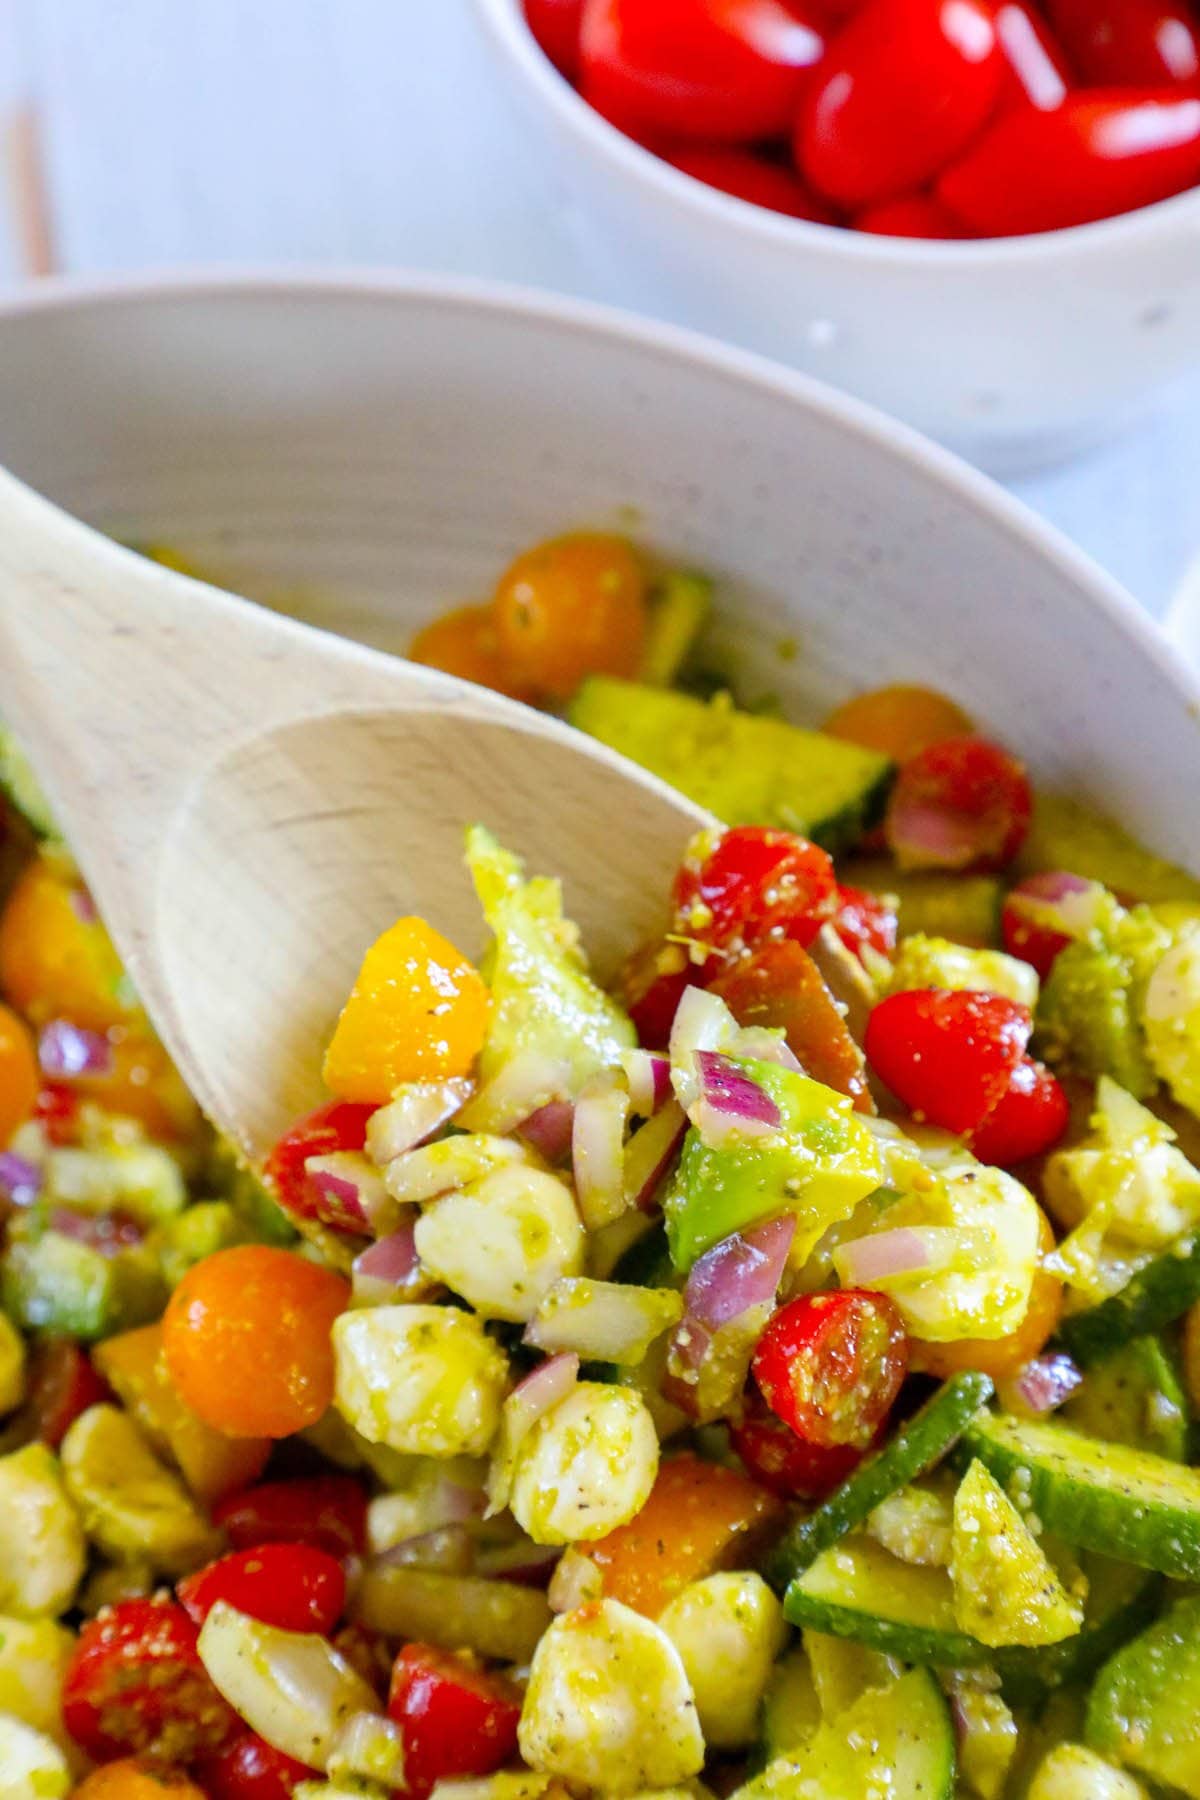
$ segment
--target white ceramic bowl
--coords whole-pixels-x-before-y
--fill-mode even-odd
[[[624,301],[773,355],[872,402],[939,438],[995,472],[1012,473],[1071,453],[1136,417],[1171,378],[1200,360],[1200,190],[1096,225],[1033,237],[975,243],[932,243],[875,237],[792,220],[710,190],[643,150],[606,123],[559,77],[526,29],[519,0],[474,0],[503,71],[575,204],[569,209],[581,244]]]
[[[279,596],[312,619],[402,649],[414,627],[453,601],[484,595],[511,554],[542,535],[581,522],[626,526],[669,555],[712,572],[721,584],[714,634],[745,690],[777,692],[793,717],[817,719],[847,693],[886,680],[920,679],[948,691],[1032,762],[1037,775],[1117,812],[1161,852],[1200,867],[1200,697],[1135,604],[1083,557],[984,479],[902,428],[798,375],[682,333],[595,309],[497,290],[417,279],[234,280],[40,294],[0,305],[0,459],[72,510],[119,536],[168,540],[244,591]]]

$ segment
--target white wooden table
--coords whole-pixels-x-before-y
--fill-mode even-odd
[[[11,202],[0,240],[0,281],[25,280],[31,259],[76,275],[171,266],[287,263],[397,265],[488,275],[621,302],[583,267],[561,223],[553,173],[533,163],[463,0],[119,0],[0,0],[0,109],[17,122],[17,155],[31,143],[19,122],[34,118],[50,240],[40,248]],[[1015,490],[1084,546],[1160,616],[1189,559],[1200,551],[1200,375],[1198,370],[1152,422],[1079,462],[1014,483]]]

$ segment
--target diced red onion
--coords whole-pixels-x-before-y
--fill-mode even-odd
[[[66,1079],[111,1075],[114,1065],[113,1045],[105,1035],[81,1028],[65,1020],[50,1021],[43,1029],[38,1042],[39,1063],[43,1073],[55,1079]]]
[[[641,1361],[652,1342],[679,1321],[683,1304],[678,1294],[627,1283],[595,1281],[568,1277],[553,1286],[523,1333],[523,1343],[548,1352],[570,1351],[590,1360],[632,1365]]]
[[[86,887],[79,885],[71,889],[70,898],[72,909],[80,921],[86,924],[94,924],[99,922],[99,913],[92,896]]]
[[[795,1216],[785,1215],[745,1232],[732,1234],[704,1254],[692,1268],[685,1291],[685,1314],[669,1343],[666,1374],[661,1385],[663,1396],[690,1417],[700,1417],[706,1406],[723,1407],[742,1388],[754,1343],[771,1314],[796,1230]],[[705,1365],[712,1357],[713,1365],[703,1391]],[[728,1390],[718,1391],[714,1377]]]
[[[688,1121],[678,1101],[672,1098],[634,1133],[624,1149],[624,1191],[627,1205],[645,1211],[653,1207],[657,1193],[679,1151],[687,1131]]]
[[[778,1130],[782,1122],[779,1108],[769,1094],[732,1059],[720,1053],[701,1050],[695,1058],[700,1084],[699,1095],[687,1111],[707,1147],[715,1149],[724,1148],[737,1141],[764,1136]]]
[[[963,869],[979,856],[979,822],[975,817],[920,800],[894,795],[888,812],[887,827],[889,845],[901,867]]]
[[[734,1233],[711,1248],[692,1267],[684,1293],[685,1316],[707,1330],[716,1330],[756,1305],[773,1305],[795,1233],[797,1220],[789,1213],[743,1233]]]
[[[685,989],[677,1008],[671,1030],[669,1047],[672,1083],[676,1096],[688,1112],[699,1097],[701,1082],[696,1059],[699,1052],[726,1049],[736,1040],[739,1029],[732,1013],[720,997],[697,985]]]
[[[565,1064],[534,1051],[523,1051],[513,1057],[471,1101],[467,1123],[470,1127],[502,1135],[515,1129],[532,1114],[554,1100],[572,1098],[571,1072]]]
[[[641,1118],[648,1119],[672,1096],[670,1059],[662,1054],[639,1049],[625,1051],[621,1058],[629,1088],[631,1113]]]
[[[96,1215],[83,1214],[67,1207],[57,1206],[51,1209],[47,1221],[48,1228],[88,1247],[105,1256],[115,1256],[127,1249],[140,1247],[146,1235],[140,1223],[127,1214],[112,1212]]]
[[[422,1267],[416,1252],[413,1219],[408,1219],[397,1229],[373,1244],[356,1258],[352,1266],[352,1289],[355,1300],[369,1304],[386,1304],[397,1301],[411,1301],[431,1291],[436,1285]]]
[[[402,1541],[379,1553],[371,1559],[372,1567],[417,1567],[455,1574],[466,1574],[473,1571],[475,1562],[474,1540],[463,1523],[453,1523]]]
[[[902,1227],[883,1231],[840,1245],[837,1254],[837,1266],[844,1282],[853,1287],[871,1287],[876,1281],[926,1270],[932,1265],[927,1243],[917,1231]]]
[[[336,1228],[360,1233],[386,1231],[395,1220],[396,1208],[379,1171],[363,1152],[339,1151],[305,1159],[305,1173],[316,1198],[315,1211],[321,1222]]]
[[[1044,930],[1055,932],[1070,939],[1085,937],[1099,922],[1108,899],[1107,891],[1101,884],[1065,871],[1044,871],[1023,880],[1011,890],[1006,904],[1010,907],[1016,906],[1027,919]]]
[[[624,1171],[625,1141],[630,1099],[622,1070],[608,1069],[588,1079],[575,1104],[572,1134],[572,1163],[580,1215],[588,1230],[596,1230],[618,1218],[626,1208]]]
[[[578,1379],[580,1358],[572,1353],[561,1353],[542,1362],[514,1388],[505,1404],[505,1427],[510,1443],[515,1447],[544,1414],[548,1412],[570,1393]]]
[[[556,1166],[565,1162],[571,1150],[575,1108],[573,1102],[566,1100],[554,1100],[539,1108],[517,1127],[519,1135],[550,1164]]]
[[[384,1167],[396,1157],[428,1140],[458,1112],[473,1093],[473,1083],[465,1078],[453,1078],[442,1081],[420,1081],[407,1084],[396,1090],[392,1100],[372,1114],[367,1125],[366,1152],[377,1166]]]
[[[1082,1371],[1066,1353],[1050,1353],[1033,1359],[1013,1375],[998,1383],[998,1396],[1005,1409],[1034,1416],[1042,1416],[1055,1410],[1064,1403],[1083,1381]]]
[[[18,1207],[31,1206],[40,1193],[43,1183],[43,1172],[38,1166],[12,1151],[2,1151],[0,1155],[0,1196]]]
[[[803,1073],[803,1065],[780,1033],[763,1027],[740,1028],[734,1049],[736,1055],[753,1060],[772,1063],[797,1073]]]

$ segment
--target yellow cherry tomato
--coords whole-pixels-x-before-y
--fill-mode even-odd
[[[409,916],[398,921],[369,949],[325,1055],[324,1080],[335,1096],[352,1101],[383,1104],[403,1082],[466,1075],[482,1046],[490,1009],[490,993],[473,965],[448,941],[422,919]]]
[[[153,1768],[135,1758],[126,1758],[97,1767],[72,1793],[72,1800],[205,1800],[204,1792],[181,1772],[162,1768]]]
[[[50,859],[40,854],[23,871],[0,918],[0,985],[9,1001],[37,1025],[61,1016],[84,1028],[100,1032],[141,1017],[137,998],[84,886]]]
[[[6,1143],[19,1126],[31,1115],[40,1085],[40,1077],[34,1040],[23,1020],[7,1007],[0,1006],[0,1145]]]
[[[821,728],[827,733],[904,762],[935,743],[969,734],[973,729],[971,720],[957,705],[935,691],[917,685],[895,684],[857,695],[835,710]]]
[[[503,574],[494,593],[494,616],[502,657],[517,679],[549,700],[568,700],[586,676],[593,674],[633,677],[640,666],[646,626],[647,572],[630,542],[614,534],[580,532],[545,541],[520,555]]]
[[[515,699],[528,700],[532,698],[531,690],[520,683],[502,654],[493,608],[489,604],[460,607],[445,614],[422,629],[414,639],[408,653],[411,660],[492,689]]]

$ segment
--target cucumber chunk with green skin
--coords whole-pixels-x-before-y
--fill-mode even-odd
[[[1058,1410],[1059,1419],[1102,1440],[1157,1454],[1179,1463],[1187,1459],[1189,1439],[1187,1398],[1167,1348],[1154,1336],[1144,1336],[1133,1340],[1089,1369],[1079,1390]]]
[[[776,1103],[780,1125],[761,1137],[736,1140],[720,1148],[707,1146],[696,1128],[689,1128],[678,1168],[662,1204],[672,1259],[678,1269],[687,1271],[704,1252],[736,1231],[787,1214],[797,1219],[790,1257],[798,1266],[830,1225],[849,1217],[857,1203],[881,1184],[882,1166],[876,1140],[848,1097],[779,1064],[745,1059],[744,1072]]]
[[[1039,1700],[1050,1689],[1084,1677],[1151,1618],[1161,1590],[1161,1579],[1144,1571],[1103,1557],[1084,1557],[1083,1564],[1090,1586],[1081,1633],[1050,1646],[991,1649],[958,1627],[952,1581],[946,1568],[905,1564],[868,1538],[854,1536],[825,1553],[789,1587],[784,1603],[785,1616],[794,1624],[855,1639],[906,1662],[961,1668],[991,1666],[1000,1675],[1006,1697],[1017,1705]]]
[[[1200,1232],[1187,1233],[1135,1274],[1121,1290],[1096,1306],[1062,1318],[1056,1340],[1082,1366],[1092,1366],[1135,1337],[1152,1333],[1182,1316],[1200,1296]]]
[[[796,1523],[773,1550],[764,1569],[768,1579],[782,1591],[823,1552],[863,1524],[876,1506],[934,1466],[957,1441],[993,1393],[993,1383],[986,1374],[971,1371],[959,1373],[940,1386],[882,1448],[864,1461],[814,1513]]]
[[[685,571],[669,571],[656,583],[649,605],[639,679],[650,686],[667,688],[676,685],[711,611],[713,584],[709,577]]]
[[[708,703],[677,692],[599,676],[586,680],[568,709],[569,722],[650,770],[729,825],[762,824],[798,832],[835,853],[853,843],[880,819],[894,767],[887,758],[852,744],[770,718],[737,711],[724,693]]]
[[[1108,887],[1129,902],[1200,901],[1200,881],[1186,871],[1142,848],[1118,824],[1073,800],[1040,792],[1036,799],[1032,822],[1017,865],[1021,874],[1050,869],[1066,870]]]
[[[1087,1744],[1098,1753],[1200,1800],[1200,1596],[1178,1600],[1144,1633],[1122,1647],[1098,1673],[1088,1704],[1085,1733]]]
[[[869,1691],[834,1720],[825,1722],[798,1753],[778,1758],[749,1782],[736,1790],[731,1800],[864,1800],[871,1795],[903,1797],[907,1800],[953,1800],[956,1770],[955,1740],[948,1705],[938,1685],[925,1669],[912,1669],[886,1688]]]
[[[928,871],[900,871],[893,862],[880,859],[851,859],[839,869],[845,884],[893,898],[898,904],[898,928],[900,940],[916,935],[947,939],[966,946],[980,948],[994,945],[999,941],[1003,891],[1000,881],[992,876],[949,875]]]
[[[967,1455],[980,1458],[1017,1504],[1036,1515],[1046,1529],[1069,1543],[1184,1579],[1200,1580],[1200,1472],[1146,1452],[1100,1441],[1067,1425],[984,1414],[968,1430],[962,1444]]]

